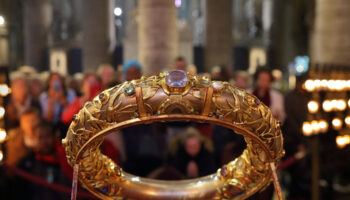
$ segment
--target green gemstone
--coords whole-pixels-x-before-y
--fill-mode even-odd
[[[125,93],[129,96],[134,94],[135,92],[135,88],[134,84],[130,84],[126,86],[124,90]]]

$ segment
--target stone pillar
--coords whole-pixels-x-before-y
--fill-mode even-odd
[[[139,60],[143,66],[145,75],[157,73],[171,67],[175,58],[178,54],[178,30],[176,22],[177,22],[177,10],[174,4],[174,1],[168,0],[140,0],[139,3],[138,31],[139,51]]]
[[[216,65],[224,65],[229,68],[232,68],[232,46],[233,48],[232,39],[232,1],[228,0],[206,0],[206,19],[205,58],[205,71],[210,72],[212,67]]]
[[[110,17],[113,13],[110,12],[110,7],[111,5],[109,0],[84,0],[82,4],[83,8],[82,27],[82,37],[83,61],[84,71],[93,71],[97,69],[100,64],[105,63],[110,61],[111,52],[109,51],[110,45],[109,33],[109,29],[113,24],[110,23]]]
[[[45,63],[44,62],[45,51],[47,47],[48,43],[48,36],[50,31],[50,27],[52,20],[51,14],[52,10],[51,1],[49,0],[27,0],[23,2],[23,16],[24,50],[24,65],[32,66],[38,69],[43,69]]]
[[[8,32],[7,27],[4,26],[6,25],[0,25],[0,66],[8,66],[9,64],[9,51],[8,36]]]
[[[312,43],[311,48],[311,61],[315,63],[327,64],[344,65],[350,66],[350,8],[350,0],[316,0],[316,13],[315,24]]]

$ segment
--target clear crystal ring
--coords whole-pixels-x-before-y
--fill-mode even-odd
[[[62,140],[66,150],[68,161],[70,165],[79,167],[78,177],[83,186],[96,196],[102,199],[228,199],[245,199],[270,184],[273,174],[269,164],[277,163],[284,153],[283,146],[283,139],[279,123],[272,117],[270,109],[262,103],[253,95],[228,83],[212,81],[180,71],[170,71],[157,76],[143,77],[139,80],[124,83],[106,90],[94,98],[92,102],[87,102],[73,120],[70,126],[66,138]],[[214,174],[199,178],[180,181],[161,181],[139,177],[125,172],[109,158],[100,152],[99,147],[106,135],[116,130],[139,124],[156,122],[161,121],[192,121],[209,123],[227,127],[244,136],[247,147],[240,156],[221,168]]]

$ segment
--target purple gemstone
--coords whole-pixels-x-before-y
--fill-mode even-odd
[[[212,85],[215,90],[221,90],[223,88],[223,84],[220,82],[213,82]]]
[[[222,166],[222,167],[220,171],[221,176],[225,177],[228,173],[227,168],[227,166],[226,165]]]
[[[180,70],[176,70],[172,71],[169,71],[166,76],[165,79],[168,86],[173,87],[185,87],[187,83],[188,79],[186,73],[184,71]]]
[[[258,99],[254,99],[254,101],[257,106],[260,105],[260,101]]]

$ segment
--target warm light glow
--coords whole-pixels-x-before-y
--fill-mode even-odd
[[[318,79],[312,80],[313,79],[308,79],[304,84],[306,90],[310,92],[317,90],[322,90],[337,91],[341,91],[350,90],[350,80],[330,79],[332,80],[322,79],[323,80]]]
[[[333,99],[332,101],[331,99],[331,110],[333,110],[337,108],[338,106],[338,100]]]
[[[0,25],[4,25],[5,24],[5,20],[3,16],[0,16]]]
[[[321,86],[321,80],[316,79],[315,81],[314,79],[314,85],[316,89],[319,89]]]
[[[5,130],[4,129],[0,129],[0,143],[3,143],[5,141],[6,137],[6,135],[7,135]]]
[[[328,124],[327,121],[323,120],[320,120],[318,126],[319,124],[320,131],[323,133],[327,132],[328,128]]]
[[[323,110],[326,112],[330,112],[332,109],[332,104],[330,100],[326,100],[324,101],[322,107],[323,105]],[[349,101],[350,103],[350,100]]]
[[[319,124],[318,121],[314,120],[311,122],[311,126],[314,134],[315,132],[317,134],[320,130]]]
[[[346,109],[347,105],[345,100],[342,99],[338,100],[335,99],[331,100],[325,100],[322,105],[323,109],[325,112],[336,111],[344,111]],[[350,100],[348,100],[348,104],[350,107]]]
[[[122,9],[120,7],[116,7],[114,10],[114,15],[119,16],[123,15],[122,14]]]
[[[0,119],[4,117],[5,111],[6,110],[2,107],[0,107]]]
[[[346,108],[346,104],[345,100],[338,100],[337,103],[336,109],[340,111],[344,111]]]
[[[340,80],[336,80],[335,83],[335,90],[342,91],[340,90],[344,89],[343,81]]]
[[[0,163],[3,159],[3,153],[0,149]]]
[[[324,79],[322,80],[321,81],[321,87],[324,88],[328,88],[328,81]]]
[[[336,139],[337,146],[340,148],[342,148],[349,144],[350,142],[350,136],[348,135],[345,135],[341,136],[337,136]]]
[[[342,120],[339,118],[334,118],[332,121],[333,128],[336,130],[339,130],[342,126]]]
[[[318,102],[314,101],[309,101],[308,105],[308,109],[310,113],[316,113],[318,110],[319,106]]]
[[[344,121],[345,121],[345,123],[349,128],[350,126],[350,116],[347,116]]]
[[[1,96],[5,96],[9,94],[11,91],[11,89],[6,85],[8,84],[0,84],[0,94]]]
[[[336,84],[335,80],[329,80],[328,83],[328,88],[331,90],[335,90],[336,88]]]
[[[347,88],[347,81],[345,80],[340,81],[342,82],[342,90],[346,90]]]
[[[348,105],[350,108],[350,98],[348,101]]]
[[[308,91],[313,91],[315,88],[314,82],[311,80],[307,80],[305,83],[305,89]]]
[[[311,135],[313,130],[311,124],[308,122],[304,122],[302,128],[303,134],[306,136],[310,136]]]

